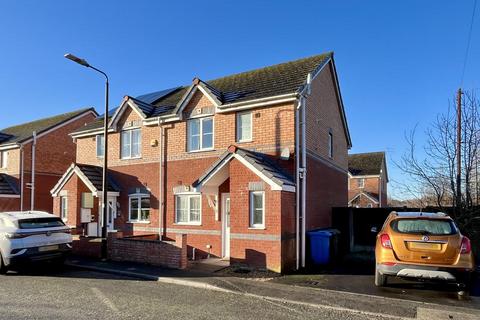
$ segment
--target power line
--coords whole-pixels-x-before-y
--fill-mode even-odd
[[[466,68],[468,57],[470,46],[472,33],[475,15],[476,10],[477,0],[474,0],[474,4],[471,21],[470,26],[467,43],[467,46],[465,54],[463,67],[461,79],[461,85],[459,86],[463,86],[463,82]]]

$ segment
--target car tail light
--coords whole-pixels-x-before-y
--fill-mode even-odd
[[[461,248],[461,254],[469,254],[471,251],[471,244],[470,239],[464,236],[462,237]]]
[[[28,234],[14,233],[6,233],[5,236],[6,238],[11,239],[17,239],[24,238],[29,236]]]
[[[390,238],[388,234],[382,234],[380,237],[382,247],[389,249],[392,249],[392,244]]]

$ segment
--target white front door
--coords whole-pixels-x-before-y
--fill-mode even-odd
[[[107,229],[108,231],[112,231],[115,229],[114,226],[114,221],[116,217],[117,211],[117,205],[116,197],[108,197],[107,206],[108,206],[107,219]]]
[[[115,219],[117,215],[117,197],[111,196],[110,195],[107,199],[107,231],[115,231],[114,224]],[[99,234],[101,234],[101,229],[103,226],[103,213],[102,206],[103,206],[101,198],[100,197],[99,210],[99,219],[101,223],[99,224],[100,230],[99,229]]]
[[[222,249],[223,255],[222,255],[224,259],[229,259],[230,257],[230,196],[228,193],[224,193],[223,195],[222,193],[222,222],[223,228]]]

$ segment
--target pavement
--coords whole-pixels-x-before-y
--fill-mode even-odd
[[[228,273],[222,273],[223,266],[217,263],[211,264],[198,264],[186,271],[160,268],[133,263],[115,262],[103,262],[76,257],[68,261],[68,265],[87,270],[147,280],[165,285],[175,285],[183,287],[263,300],[282,305],[287,305],[319,310],[323,312],[341,312],[360,317],[375,318],[382,317],[390,319],[421,319],[427,315],[438,315],[427,319],[470,319],[480,319],[480,299],[476,297],[464,297],[447,289],[439,291],[437,287],[414,285],[410,287],[403,282],[385,289],[378,289],[373,286],[373,278],[368,275],[294,275],[265,279],[260,278],[248,279],[232,276]]]

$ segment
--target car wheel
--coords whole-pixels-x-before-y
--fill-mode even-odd
[[[3,260],[3,258],[0,252],[0,274],[6,274],[8,270],[8,269],[5,264]]]
[[[375,286],[379,287],[383,287],[386,286],[387,282],[387,276],[382,274],[379,272],[377,267],[376,266],[375,273]]]

